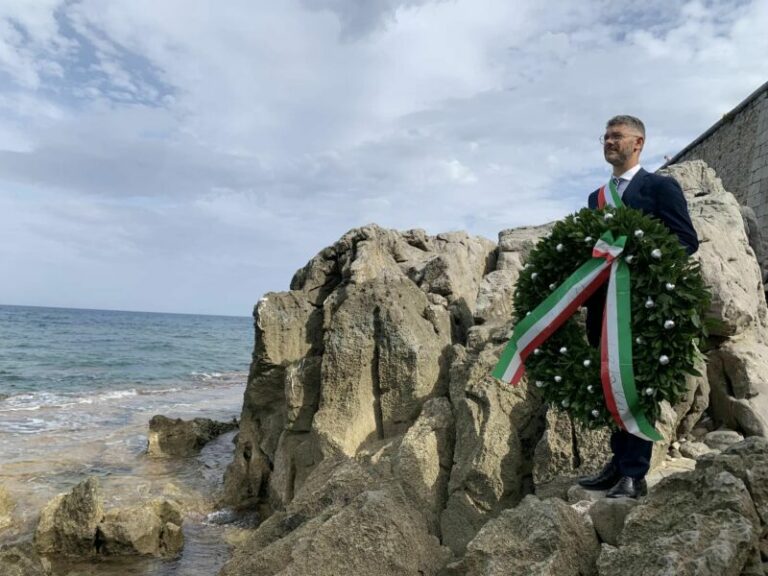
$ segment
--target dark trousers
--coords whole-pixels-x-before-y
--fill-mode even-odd
[[[653,442],[639,438],[631,434],[624,430],[619,430],[612,433],[610,441],[613,457],[612,461],[622,476],[627,476],[637,479],[643,478],[647,473],[650,467],[650,463],[653,445]]]

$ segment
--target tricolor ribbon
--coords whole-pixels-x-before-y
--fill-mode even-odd
[[[618,425],[634,435],[652,441],[660,440],[661,436],[650,423],[641,409],[633,375],[629,268],[621,256],[627,236],[616,237],[608,230],[593,247],[592,258],[581,266],[514,327],[513,334],[493,372],[493,376],[513,385],[518,384],[524,372],[526,358],[572,316],[575,311],[608,279],[608,287],[603,322],[601,345],[601,379],[607,408]]]
[[[598,191],[597,202],[598,208],[602,209],[606,206],[619,207],[624,205],[620,193],[619,195],[617,184],[613,177],[611,178],[607,184],[601,187]]]

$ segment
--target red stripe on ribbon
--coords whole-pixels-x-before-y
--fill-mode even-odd
[[[582,304],[607,280],[610,274],[610,267],[606,267],[576,297],[571,303],[558,314],[552,322],[551,322],[523,349],[519,353],[521,361],[520,366],[510,381],[510,385],[516,385],[522,377],[524,370],[525,360],[532,352],[536,348],[549,338],[576,310]]]
[[[604,185],[598,190],[597,204],[600,209],[604,208],[606,203],[605,195],[606,193],[606,186]]]
[[[602,386],[605,398],[606,406],[614,420],[620,429],[627,430],[619,414],[612,388],[610,378],[610,372],[608,356],[607,331],[607,315],[604,310],[603,317],[601,339],[601,378]]]

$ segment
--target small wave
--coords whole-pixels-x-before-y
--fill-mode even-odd
[[[90,404],[121,399],[138,395],[138,391],[134,389],[101,392],[83,396],[63,393],[39,392],[15,395],[0,399],[0,411],[34,411],[44,408],[65,408],[80,404]]]

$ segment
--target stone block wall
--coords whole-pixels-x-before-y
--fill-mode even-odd
[[[701,137],[673,159],[670,163],[677,163],[690,160],[703,160],[716,171],[726,189],[734,194],[740,203],[753,209],[762,230],[768,226],[768,83],[750,96]]]

